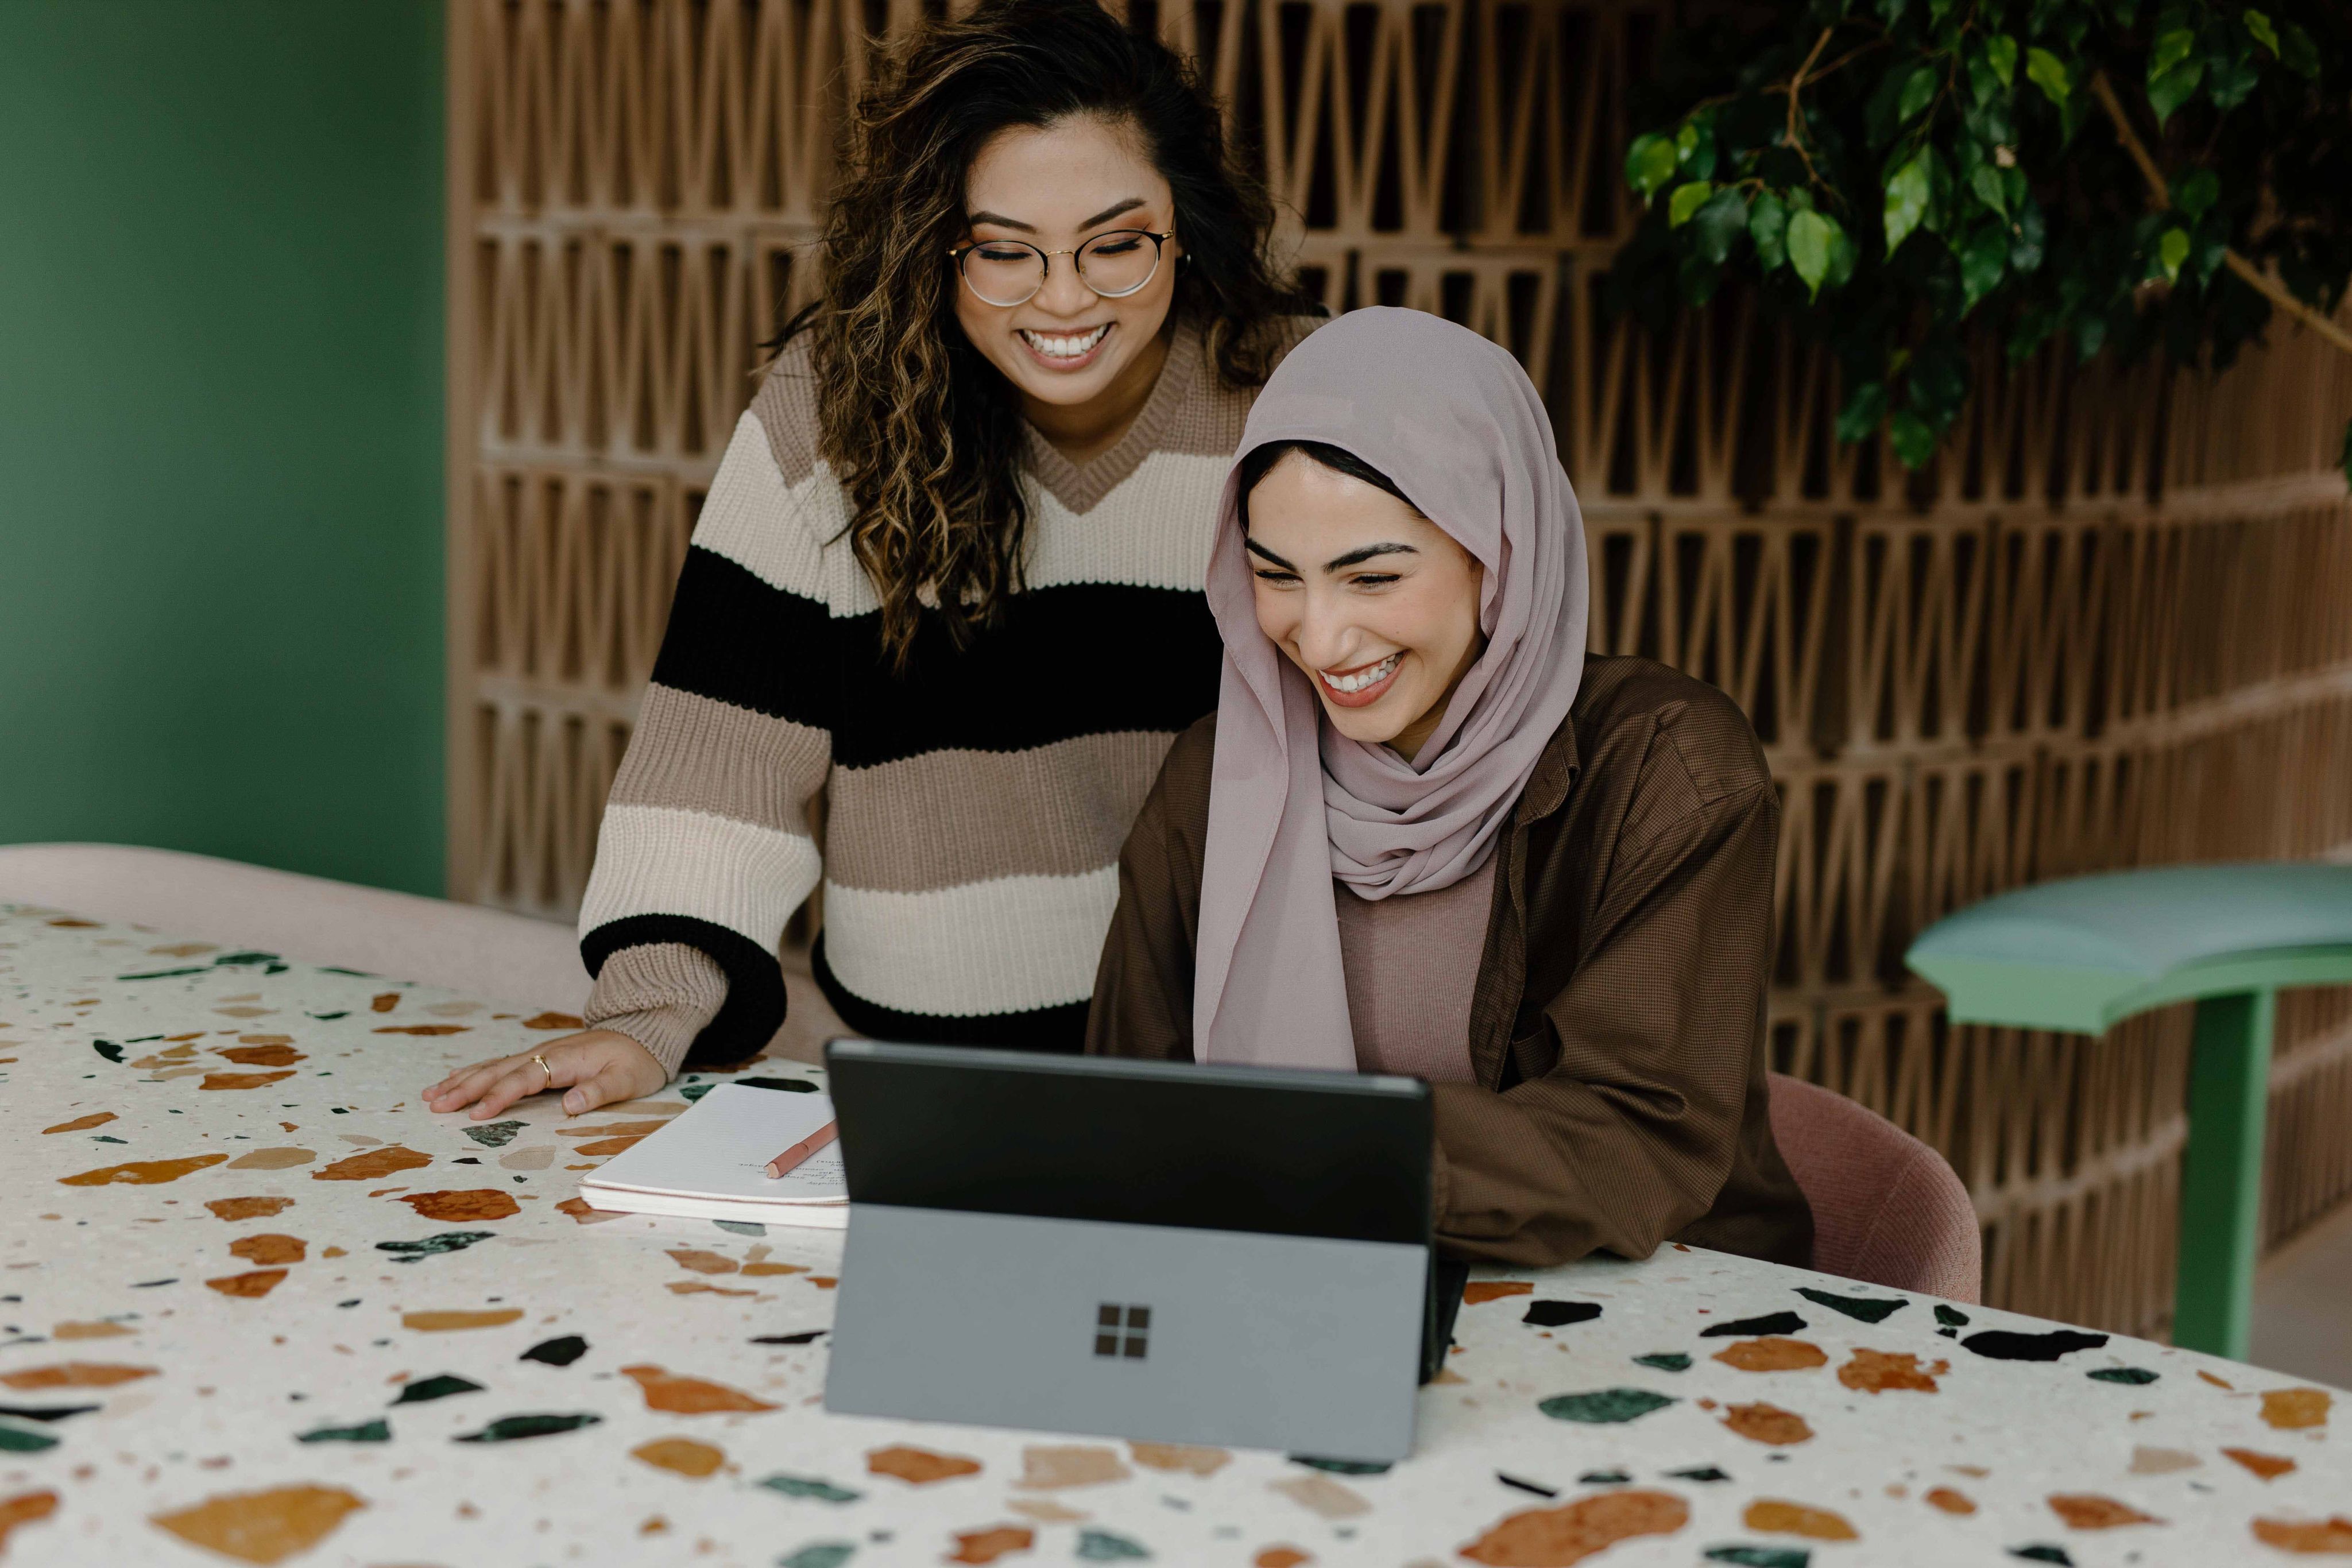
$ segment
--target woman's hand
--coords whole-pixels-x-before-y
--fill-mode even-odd
[[[558,1039],[537,1051],[499,1058],[459,1069],[423,1092],[427,1108],[436,1113],[449,1113],[473,1104],[472,1120],[481,1121],[497,1115],[517,1101],[550,1088],[565,1088],[562,1107],[568,1115],[580,1115],[603,1105],[656,1093],[667,1084],[667,1073],[645,1048],[627,1036],[610,1030],[591,1030]]]

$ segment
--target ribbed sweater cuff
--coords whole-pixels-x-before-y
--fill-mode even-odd
[[[700,949],[682,943],[660,943],[627,947],[610,955],[598,976],[584,1014],[590,1027],[614,1030],[636,1041],[656,1059],[667,1075],[675,1077],[690,1046],[724,1005],[729,985],[722,968]]]

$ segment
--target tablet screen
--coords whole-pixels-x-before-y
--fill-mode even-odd
[[[1404,1078],[1158,1062],[842,1040],[826,1049],[851,1202],[1425,1245],[1431,1235],[1429,1181],[1433,1125],[1427,1085]]]

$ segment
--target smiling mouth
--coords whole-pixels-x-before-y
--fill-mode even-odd
[[[1393,678],[1403,654],[1402,649],[1375,663],[1343,672],[1318,670],[1315,674],[1326,696],[1341,706],[1365,706],[1379,699]]]
[[[1061,362],[1075,363],[1087,359],[1102,342],[1111,329],[1113,323],[1106,323],[1086,332],[1052,334],[1024,329],[1016,330],[1025,345],[1040,359],[1049,363]]]

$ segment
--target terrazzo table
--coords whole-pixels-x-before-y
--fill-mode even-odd
[[[1423,1394],[1418,1456],[1381,1474],[1247,1453],[830,1416],[820,1406],[838,1234],[600,1216],[577,1201],[576,1176],[681,1110],[698,1083],[571,1122],[538,1099],[488,1127],[423,1111],[416,1092],[446,1069],[572,1027],[439,992],[0,904],[0,1555],[6,1563],[529,1564],[683,1562],[811,1568],[893,1563],[1511,1564],[2233,1563],[2352,1552],[2352,1479],[2336,1396],[2228,1362],[1693,1249],[1474,1281],[1445,1378]]]

